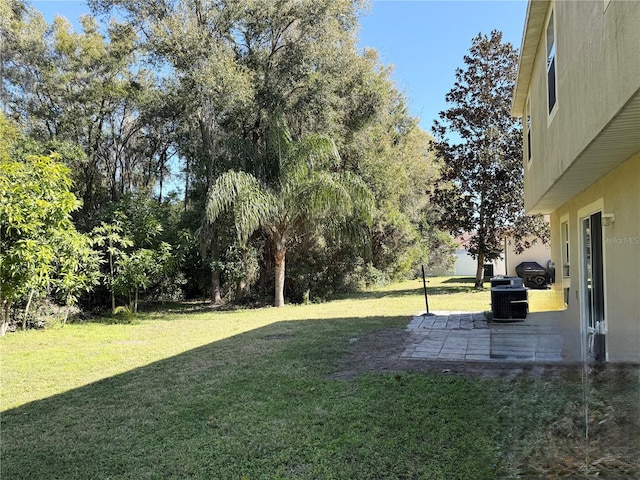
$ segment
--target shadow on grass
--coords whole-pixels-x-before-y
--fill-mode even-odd
[[[443,283],[449,284],[453,283],[460,284],[469,284],[473,286],[475,283],[475,277],[453,277],[455,278],[450,278],[442,282]]]
[[[328,380],[327,375],[336,371],[366,333],[387,328],[403,328],[407,319],[403,316],[366,317],[279,322],[212,343],[112,377],[3,412],[2,417],[2,460],[0,477],[15,480],[40,478],[44,479],[239,478],[465,478],[484,479],[509,478],[506,459],[513,463],[514,434],[535,436],[536,421],[542,427],[563,416],[565,407],[580,398],[581,390],[575,385],[576,399],[545,390],[533,382],[518,384],[437,374],[366,374],[349,381]],[[623,376],[615,386],[616,393],[633,384],[633,377]],[[629,431],[637,432],[638,417],[624,419]],[[640,447],[633,438],[628,448]]]
[[[402,379],[397,375],[368,376],[349,382],[327,379],[360,335],[379,328],[402,328],[407,317],[373,317],[365,319],[348,318],[281,322],[227,338],[127,372],[4,412],[2,416],[2,478],[20,479],[193,478],[358,478],[425,477],[433,471],[441,472],[441,478],[498,478],[501,473],[496,456],[495,424],[482,426],[484,387],[471,381],[444,376],[440,381],[424,375]],[[431,401],[440,414],[422,415],[426,401],[423,393],[440,385],[446,402],[438,396]],[[441,453],[445,450],[455,452],[456,463]]]
[[[86,314],[76,315],[69,318],[69,323],[80,325],[84,323],[111,324],[133,324],[145,319],[145,316],[151,315],[154,320],[162,319],[166,321],[170,321],[178,316],[182,316],[202,313],[221,312],[228,312],[242,310],[247,310],[267,307],[272,305],[265,302],[246,304],[239,304],[229,303],[216,305],[208,301],[200,300],[195,301],[173,302],[143,302],[139,304],[138,310],[138,314],[132,314],[126,309],[122,308],[119,313],[113,314],[109,311],[105,311],[93,314]],[[156,313],[161,314],[160,318],[152,315]]]
[[[415,288],[404,289],[400,290],[380,291],[363,291],[346,295],[342,298],[363,299],[380,299],[389,297],[416,296],[424,296],[424,290],[422,284],[422,280],[419,280],[419,286]],[[458,285],[445,286],[441,284],[437,285],[431,285],[427,282],[427,293],[429,296],[434,295],[444,295],[464,293],[471,293],[479,291],[472,286]]]

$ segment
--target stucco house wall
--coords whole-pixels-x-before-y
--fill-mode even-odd
[[[564,294],[566,309],[560,319],[579,336],[584,358],[592,354],[590,340],[594,334],[588,321],[597,307],[592,302],[595,294],[603,303],[603,321],[598,322],[607,354],[589,357],[615,362],[640,362],[640,2],[616,0],[529,0],[512,112],[522,118],[524,126],[525,209],[529,213],[550,214],[551,236],[551,257],[556,266],[556,288]],[[548,96],[549,86],[548,66],[550,30],[555,42],[555,77],[557,98],[555,107],[549,112]],[[602,234],[601,262],[594,261],[594,244],[585,240]],[[602,265],[602,283],[591,275],[595,264]],[[583,223],[590,220],[599,230],[592,232]],[[552,13],[555,29],[548,28]],[[598,281],[602,286],[602,295],[595,285]],[[527,125],[530,125],[530,141],[528,145]]]
[[[563,278],[562,269],[557,267],[557,280],[553,288],[562,290],[568,300],[564,318],[579,333],[581,329],[580,321],[583,307],[580,288],[581,277],[584,273],[581,263],[581,245],[580,218],[590,210],[601,210],[606,213],[613,213],[614,219],[611,225],[603,227],[605,294],[605,317],[607,321],[606,347],[609,362],[636,362],[640,360],[640,157],[639,153],[553,212],[551,216],[551,229],[552,259],[557,266],[562,264],[562,244],[560,227],[563,221],[568,221],[570,244],[570,276]]]
[[[475,277],[477,266],[477,261],[470,255],[466,249],[462,248],[458,248],[455,253],[456,257],[455,259],[453,275]],[[505,272],[505,264],[504,259],[498,259],[490,262],[494,267],[494,275],[503,275]]]
[[[552,189],[562,176],[571,173],[572,177],[591,174],[577,169],[581,162],[581,153],[640,88],[640,9],[635,1],[573,0],[550,2],[531,1],[532,7],[546,4],[540,40],[535,56],[528,92],[531,114],[532,154],[530,161],[524,159],[526,177],[525,188],[525,208],[530,213],[550,213],[546,202],[540,202],[544,194],[553,195]],[[547,84],[545,34],[546,23],[553,9],[555,24],[557,87],[557,105],[550,116],[547,110]],[[569,172],[571,166],[575,171]]]

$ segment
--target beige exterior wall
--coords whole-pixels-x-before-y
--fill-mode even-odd
[[[640,361],[640,2],[613,0],[530,0],[517,85],[512,112],[526,120],[528,99],[531,120],[531,162],[527,160],[526,149],[523,156],[525,171],[525,208],[530,213],[551,213],[551,257],[556,266],[556,289],[566,292],[567,307],[562,316],[564,325],[574,331],[584,351],[586,346],[583,251],[581,220],[595,212],[614,215],[614,222],[602,227],[603,244],[604,310],[607,360],[614,362]],[[547,64],[546,27],[552,10],[555,22],[555,53],[557,100],[555,109],[549,115],[547,100]],[[564,268],[563,251],[569,245],[568,268]],[[563,238],[562,226],[565,221],[568,226],[568,242]]]
[[[543,28],[534,60],[529,90],[532,132],[532,160],[528,162],[525,154],[525,209],[538,212],[535,207],[541,198],[619,111],[640,87],[640,9],[637,1],[580,0],[551,2],[547,10],[547,20],[552,8],[555,12],[557,92],[557,105],[552,115],[548,115],[547,102],[546,56],[545,28]]]
[[[640,362],[640,152],[556,210],[551,215],[551,231],[552,259],[556,265],[557,275],[555,289],[569,288],[568,305],[564,313],[564,321],[579,335],[581,331],[580,319],[582,300],[581,279],[582,271],[581,266],[582,250],[579,212],[590,205],[595,209],[602,209],[604,214],[613,213],[615,218],[612,224],[603,228],[605,299],[605,317],[607,324],[607,342],[608,360],[615,362]],[[567,220],[569,225],[570,263],[569,277],[562,278],[562,255],[561,222]]]

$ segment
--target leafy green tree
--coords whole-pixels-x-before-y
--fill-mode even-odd
[[[132,194],[128,194],[121,198],[121,200],[111,205],[113,212],[109,215],[122,229],[124,236],[131,240],[133,246],[137,248],[154,248],[159,245],[165,228],[163,224],[165,206],[154,200],[148,192],[141,191]]]
[[[432,250],[422,235],[429,203],[426,193],[434,176],[433,156],[425,149],[430,139],[408,112],[406,101],[390,80],[390,68],[382,66],[373,49],[360,53],[357,43],[357,17],[365,3],[358,0],[148,0],[90,0],[96,14],[106,13],[103,24],[90,17],[82,19],[80,32],[73,32],[69,23],[59,18],[50,26],[32,8],[17,9],[2,26],[10,34],[4,48],[7,110],[27,124],[30,132],[57,151],[72,168],[76,192],[84,201],[83,209],[74,215],[78,228],[87,231],[100,222],[122,221],[120,236],[134,241],[104,263],[114,308],[119,265],[141,248],[157,251],[162,240],[187,255],[185,272],[194,283],[212,285],[212,300],[219,300],[228,283],[233,283],[240,299],[255,277],[264,293],[275,263],[274,235],[260,222],[261,234],[239,242],[233,212],[219,215],[213,224],[206,217],[207,193],[228,170],[253,178],[265,190],[282,194],[283,159],[293,152],[281,126],[286,123],[296,139],[325,135],[335,140],[342,157],[324,170],[335,176],[362,178],[375,198],[368,247],[343,243],[338,228],[321,228],[320,223],[331,223],[331,217],[311,218],[286,232],[284,245],[298,254],[295,276],[288,277],[289,294],[327,284],[327,293],[355,283],[355,277],[398,279],[410,273]],[[189,233],[179,239],[174,228],[158,218],[151,204],[164,205],[166,180],[181,161],[184,195],[181,225]],[[79,145],[85,153],[79,156],[72,145]],[[189,292],[202,293],[191,285]]]
[[[102,222],[100,226],[96,227],[92,232],[92,236],[96,245],[103,248],[107,256],[108,272],[105,276],[107,286],[110,293],[112,314],[116,314],[116,301],[115,297],[116,289],[116,281],[118,273],[118,263],[123,258],[127,258],[126,248],[133,246],[133,242],[127,237],[122,235],[123,229],[119,222],[110,224]]]
[[[181,288],[182,277],[177,273],[184,259],[182,249],[187,238],[183,232],[178,232],[180,216],[177,203],[169,196],[162,202],[154,200],[148,192],[141,191],[123,197],[118,203],[113,205],[114,211],[113,215],[121,224],[124,234],[133,241],[133,247],[130,251],[134,265],[137,261],[144,265],[146,258],[152,257],[156,265],[151,269],[144,267],[146,279],[143,285],[134,286],[130,291],[139,293],[144,290],[148,292],[154,288],[159,288],[159,298],[163,299],[163,290],[170,290],[176,294]],[[141,249],[149,250],[149,254],[143,255],[137,253]],[[136,299],[133,310],[137,310],[137,294]]]
[[[258,277],[259,270],[258,257],[258,250],[250,244],[240,246],[236,243],[228,247],[223,257],[219,268],[224,274],[226,279],[236,285],[235,294],[235,301],[242,301],[248,292],[250,286]]]
[[[66,324],[71,307],[78,302],[80,294],[89,292],[99,283],[101,262],[99,253],[92,248],[93,241],[89,236],[78,233],[74,228],[56,232],[56,237],[52,240],[57,246],[59,252],[54,262],[55,273],[52,285],[62,298],[66,308],[62,325]]]
[[[360,178],[348,172],[340,173],[332,170],[340,159],[337,150],[330,138],[317,135],[309,135],[296,142],[288,142],[281,145],[280,165],[281,169],[278,181],[270,185],[245,172],[229,171],[220,176],[209,192],[207,208],[208,221],[214,222],[222,211],[232,206],[238,238],[241,243],[246,242],[251,234],[261,228],[268,238],[275,266],[275,307],[284,306],[285,263],[287,248],[294,234],[307,234],[322,225],[326,228],[347,230],[349,226],[356,233],[358,222],[369,221],[373,199],[369,190]]]
[[[141,248],[137,249],[128,255],[121,255],[117,261],[117,274],[114,280],[113,287],[116,292],[128,296],[129,300],[129,307],[132,313],[137,313],[139,300],[139,292],[149,287],[152,283],[157,282],[159,277],[163,271],[164,266],[169,262],[171,255],[171,248],[169,244],[163,243],[158,250],[154,250],[146,248]]]
[[[79,207],[80,203],[70,191],[71,182],[69,169],[58,161],[57,155],[30,155],[14,158],[14,152],[10,145],[5,145],[0,151],[0,302],[2,309],[0,333],[4,334],[8,326],[10,311],[13,303],[37,289],[46,290],[51,283],[56,259],[66,259],[79,253],[71,243],[66,250],[56,240],[67,235],[77,235],[70,218],[70,213]],[[19,132],[0,114],[0,134],[1,138],[19,140]]]
[[[265,0],[253,1],[244,0],[216,1],[153,0],[143,3],[127,0],[96,0],[89,2],[96,13],[117,13],[142,34],[144,53],[166,73],[163,86],[167,87],[168,102],[182,112],[176,133],[180,156],[184,161],[185,209],[196,209],[203,217],[206,194],[219,175],[228,170],[247,172],[262,182],[271,183],[279,176],[278,156],[271,149],[271,139],[279,127],[272,122],[274,112],[281,112],[298,138],[308,133],[340,134],[344,104],[341,97],[351,90],[341,82],[358,56],[356,42],[357,14],[363,2],[350,0],[278,1]],[[211,267],[212,300],[220,299],[222,255],[232,243],[227,243],[229,222],[218,221],[213,226],[204,221],[198,232],[203,254]],[[359,97],[363,101],[369,92],[364,89]]]
[[[172,283],[167,281],[169,276],[175,275],[181,259],[174,258],[172,246],[162,238],[169,240],[178,245],[180,241],[176,232],[170,232],[176,228],[170,217],[172,204],[161,204],[148,197],[144,191],[125,196],[118,202],[112,205],[113,210],[109,215],[110,223],[104,222],[93,230],[94,242],[101,247],[106,256],[105,264],[109,267],[103,278],[110,292],[112,313],[116,311],[116,294],[127,298],[131,313],[137,313],[140,294],[161,283],[166,287]],[[167,233],[163,225],[168,225]]]
[[[27,13],[27,4],[22,0],[0,0],[0,37],[3,41],[0,41],[0,71],[2,74],[0,81],[0,104],[4,113],[6,110],[9,94],[5,80],[5,66],[11,53],[10,43],[14,40],[18,33],[23,20]]]
[[[435,200],[440,210],[442,227],[457,234],[467,231],[470,235],[468,250],[477,260],[476,288],[482,288],[484,277],[483,264],[501,256],[502,240],[506,233],[516,231],[524,225],[531,227],[527,233],[545,235],[546,227],[539,216],[526,222],[521,221],[524,215],[523,194],[523,173],[520,124],[510,114],[511,99],[515,81],[518,56],[511,44],[502,42],[502,33],[494,30],[490,36],[480,34],[473,39],[469,54],[464,56],[465,69],[456,69],[456,84],[445,97],[451,108],[440,113],[440,120],[435,120],[433,130],[437,140],[436,150],[443,162],[441,181],[435,191]]]
[[[76,216],[79,225],[88,230],[94,225],[101,209],[110,201],[116,201],[123,195],[143,187],[150,189],[165,176],[170,150],[164,140],[167,136],[163,125],[145,123],[157,120],[153,115],[142,114],[141,108],[151,108],[155,103],[153,96],[155,77],[140,64],[135,65],[137,36],[132,27],[112,21],[101,27],[93,17],[83,16],[80,20],[81,32],[74,32],[69,21],[57,16],[51,25],[47,24],[41,14],[32,8],[25,8],[23,16],[16,16],[8,26],[6,39],[3,43],[3,82],[6,87],[4,101],[6,112],[26,126],[28,134],[43,144],[68,142],[82,148],[83,155],[63,155],[65,162],[72,168],[74,191],[83,201],[82,209]]]
[[[352,128],[341,149],[345,168],[358,173],[372,190],[376,200],[369,253],[362,268],[368,278],[373,278],[377,281],[404,278],[414,273],[420,263],[431,262],[431,253],[438,249],[437,236],[425,235],[428,212],[434,207],[430,204],[428,192],[437,178],[438,172],[435,156],[430,150],[431,136],[419,128],[417,119],[409,114],[406,98],[395,87],[390,78],[391,69],[380,67],[376,52],[368,50],[354,66],[348,84],[354,92],[346,93],[346,122]]]

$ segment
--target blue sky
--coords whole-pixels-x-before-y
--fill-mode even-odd
[[[361,18],[360,46],[374,48],[379,52],[381,63],[394,65],[393,77],[399,89],[407,94],[411,113],[420,118],[422,129],[429,130],[439,111],[446,108],[444,97],[453,85],[455,69],[463,65],[463,58],[471,44],[471,39],[479,33],[488,34],[494,29],[502,31],[504,40],[519,48],[523,30],[526,7],[526,0],[471,0],[467,1],[451,0],[373,0],[368,14]],[[50,21],[56,13],[64,16],[74,23],[82,13],[89,13],[84,0],[35,0],[31,3]]]
[[[471,39],[479,33],[489,34],[494,28],[503,32],[503,41],[507,41],[520,48],[527,2],[522,0],[486,1],[379,0],[372,2],[371,13],[361,19],[360,45],[374,48],[379,52],[381,61],[386,64],[392,64],[395,68],[393,77],[398,87],[407,94],[412,113],[420,118],[422,129],[429,130],[440,111],[446,109],[445,95],[455,83],[455,69],[463,66],[463,57],[471,47]]]

